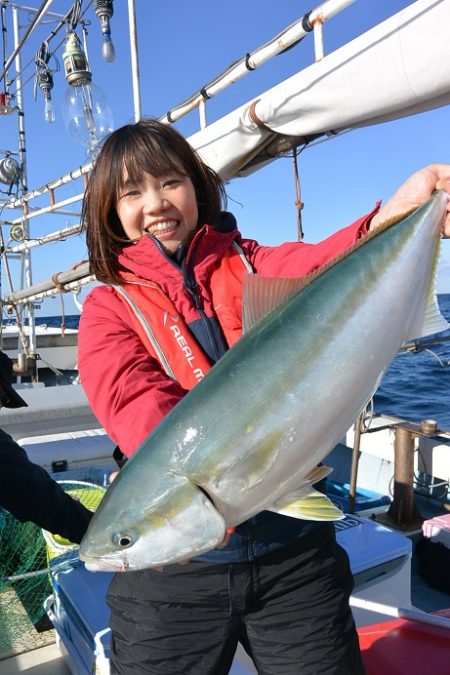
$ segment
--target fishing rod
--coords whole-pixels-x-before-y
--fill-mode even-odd
[[[61,571],[73,567],[73,564],[80,563],[80,559],[78,555],[76,555],[57,563],[43,569],[27,572],[20,574],[8,576],[0,576],[0,583],[11,583],[32,578],[38,576],[47,575],[51,572]]]
[[[408,353],[419,353],[423,351],[427,352],[437,360],[440,365],[444,368],[450,366],[450,359],[446,363],[431,349],[429,349],[429,346],[446,342],[450,342],[450,336],[445,336],[438,338],[432,338],[425,340],[416,341],[409,343],[405,343],[402,348],[402,350],[398,355],[404,355]]]
[[[423,350],[427,347],[431,345],[438,344],[444,342],[450,342],[450,336],[444,336],[440,338],[433,338],[425,340],[415,341],[409,343],[405,343],[402,348],[403,351],[408,352],[418,352]]]

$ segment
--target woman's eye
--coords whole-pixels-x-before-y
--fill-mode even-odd
[[[172,187],[181,183],[181,179],[179,178],[172,178],[167,180],[166,180],[163,185],[163,188],[168,187]]]
[[[125,198],[130,197],[137,196],[140,194],[139,190],[135,189],[131,189],[133,190],[128,190],[123,193],[120,198],[122,199]]]

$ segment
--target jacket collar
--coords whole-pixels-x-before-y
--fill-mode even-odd
[[[166,254],[156,239],[151,235],[144,235],[136,244],[123,248],[118,257],[119,264],[123,270],[147,281],[152,281],[163,286],[172,279],[179,278],[180,272],[179,264]],[[185,260],[194,267],[196,279],[200,282],[209,274],[211,268],[227,249],[239,234],[235,218],[231,213],[223,212],[221,222],[215,227],[205,224],[196,233],[188,248]]]

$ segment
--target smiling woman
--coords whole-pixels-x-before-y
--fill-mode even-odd
[[[154,236],[170,251],[176,250],[178,243],[188,243],[199,224],[217,225],[221,219],[221,203],[226,201],[224,186],[218,175],[201,161],[198,156],[174,128],[149,119],[119,129],[106,139],[102,151],[96,161],[86,192],[83,208],[83,220],[86,227],[91,271],[95,274],[98,280],[108,283],[122,283],[115,264],[118,254],[123,247],[140,238],[147,231]]]

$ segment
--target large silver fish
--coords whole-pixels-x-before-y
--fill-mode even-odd
[[[80,548],[80,555],[90,570],[128,570],[161,566],[186,559],[216,547],[224,538],[225,530],[266,509],[313,520],[340,518],[341,513],[311,486],[328,471],[317,467],[345,433],[378,386],[381,377],[405,341],[449,327],[439,312],[434,289],[441,225],[449,196],[441,190],[419,209],[397,223],[384,226],[360,240],[349,252],[305,280],[277,280],[248,275],[244,291],[244,336],[154,430],[120,472],[94,515]]]

